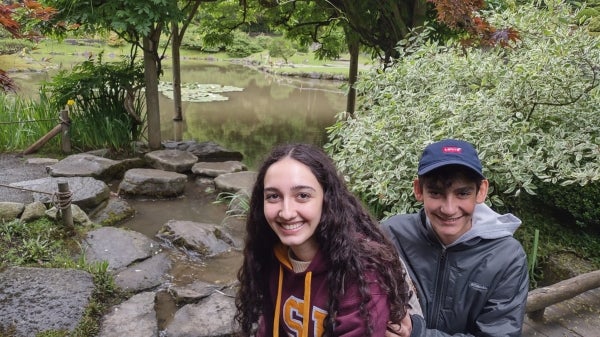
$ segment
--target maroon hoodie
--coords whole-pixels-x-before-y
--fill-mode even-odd
[[[288,256],[288,246],[278,245],[274,250],[275,255],[280,264],[279,268],[275,267],[270,275],[269,292],[265,299],[264,313],[259,322],[259,327],[256,337],[281,337],[286,336],[309,337],[319,337],[323,335],[324,327],[324,320],[327,315],[328,302],[327,265],[320,251],[315,256],[306,271],[298,273],[293,272]],[[366,337],[367,325],[360,313],[360,297],[356,281],[358,277],[367,277],[370,291],[371,299],[366,308],[370,314],[374,337],[384,336],[389,318],[389,306],[386,295],[381,289],[373,273],[367,273],[347,278],[345,290],[340,289],[338,314],[334,331],[334,336],[345,337]]]

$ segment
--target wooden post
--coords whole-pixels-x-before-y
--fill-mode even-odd
[[[68,109],[64,109],[60,111],[61,127],[61,140],[62,152],[67,154],[72,152],[71,151],[70,128],[71,121],[69,117],[69,113]]]
[[[72,235],[76,234],[75,233],[74,224],[72,215],[71,202],[71,194],[69,190],[69,186],[67,181],[62,180],[58,181],[59,201],[57,207],[57,211],[60,210],[63,223],[68,232]]]
[[[23,152],[24,155],[30,154],[35,152],[53,137],[60,133],[62,126],[63,125],[59,124],[56,126],[44,136],[37,141],[24,151]]]

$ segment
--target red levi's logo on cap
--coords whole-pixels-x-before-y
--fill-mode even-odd
[[[443,147],[442,150],[443,153],[449,153],[460,154],[462,153],[462,149],[461,147],[457,147],[450,146],[446,147]]]

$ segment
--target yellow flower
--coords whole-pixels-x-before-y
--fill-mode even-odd
[[[69,106],[73,106],[75,103],[76,102],[72,99],[70,99],[67,101],[67,105]]]

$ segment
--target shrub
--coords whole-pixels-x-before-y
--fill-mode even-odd
[[[282,37],[273,38],[268,48],[269,54],[272,58],[283,58],[287,65],[289,58],[293,56],[296,52],[291,41],[286,39]]]
[[[117,150],[127,149],[131,142],[138,139],[142,136],[145,120],[143,115],[144,103],[142,90],[144,86],[143,68],[140,63],[132,64],[127,61],[107,63],[103,63],[101,54],[97,59],[91,59],[75,66],[70,72],[62,71],[53,77],[51,81],[42,85],[42,91],[54,108],[58,110],[63,109],[69,100],[73,100],[75,104],[70,108],[72,121],[71,130],[71,140],[74,147],[81,151],[102,148]]]
[[[237,58],[241,58],[246,57],[254,53],[261,51],[262,49],[258,43],[247,34],[243,32],[237,31],[233,34],[233,39],[231,44],[226,46],[226,52],[228,56]]]
[[[193,24],[189,25],[184,35],[182,42],[182,47],[192,50],[202,50],[203,46],[202,37],[202,33],[199,26]]]
[[[598,16],[590,19],[589,24],[589,30],[596,33],[600,32],[600,16]]]
[[[25,49],[31,49],[36,45],[32,42],[27,40],[10,38],[0,38],[0,55],[14,54]]]
[[[577,224],[578,227],[585,229],[595,229],[600,230],[600,182],[595,182],[582,186],[575,184],[566,186],[562,186],[555,184],[543,183],[539,183],[538,199],[548,206],[556,209],[565,214],[570,218],[568,222]]]
[[[572,27],[573,16],[563,2],[549,9],[538,9],[531,5],[524,5],[512,10],[488,14],[490,23],[495,27],[512,26],[520,32],[522,40],[510,49],[468,49],[425,42],[403,51],[403,58],[385,71],[375,70],[362,76],[356,86],[359,102],[355,116],[347,119],[344,113],[338,116],[338,122],[328,130],[330,139],[326,147],[350,182],[353,191],[384,214],[413,211],[419,206],[412,196],[412,183],[421,151],[429,143],[447,137],[465,139],[478,148],[484,167],[484,172],[492,183],[491,202],[500,205],[523,192],[535,194],[534,180],[563,185],[584,185],[598,181],[600,177],[600,163],[597,159],[600,154],[600,115],[597,110],[600,105],[600,38],[589,35],[586,27]]]
[[[263,50],[267,49],[273,39],[273,37],[266,35],[265,35],[262,34],[255,37],[256,41],[256,42]]]
[[[123,38],[119,37],[116,33],[112,32],[110,32],[106,42],[108,46],[115,47],[122,47],[127,45],[127,43]]]

